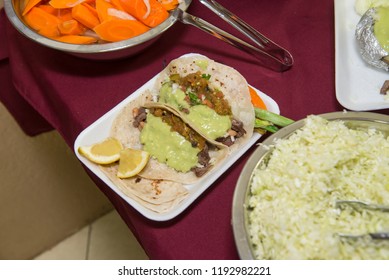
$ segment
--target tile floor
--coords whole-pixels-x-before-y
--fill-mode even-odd
[[[49,250],[36,257],[37,260],[125,260],[148,260],[147,256],[137,241],[116,211],[113,210],[71,236],[61,242]]]

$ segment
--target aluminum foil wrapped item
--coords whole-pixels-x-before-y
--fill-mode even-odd
[[[369,64],[375,67],[389,71],[389,61],[385,63],[385,58],[389,59],[388,52],[382,48],[376,37],[374,33],[374,26],[376,19],[376,15],[377,11],[376,8],[369,8],[366,12],[361,18],[357,25],[355,34],[359,47],[362,58]]]

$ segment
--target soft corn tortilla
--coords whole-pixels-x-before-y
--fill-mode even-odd
[[[146,91],[122,109],[114,121],[111,130],[111,136],[119,140],[123,146],[138,149],[142,149],[142,145],[140,142],[140,130],[132,125],[134,119],[133,114],[134,108],[138,108],[151,101],[152,96],[150,91]],[[198,177],[191,171],[185,173],[177,171],[174,169],[163,163],[158,162],[155,158],[151,157],[145,168],[139,174],[141,177],[149,179],[158,179],[172,181],[187,184],[192,184],[197,182],[202,179]],[[208,171],[220,164],[222,160],[226,155],[226,151],[222,149],[210,150],[209,154],[212,161],[212,165]]]
[[[170,181],[158,180],[153,180],[137,177],[125,179],[121,179],[116,176],[118,166],[116,163],[108,166],[101,166],[102,170],[117,187],[126,195],[146,208],[158,213],[163,213],[168,212],[173,209],[188,196],[188,190],[180,183]]]
[[[209,83],[211,87],[219,89],[223,92],[231,107],[234,119],[241,121],[246,132],[244,136],[238,139],[230,148],[230,152],[239,148],[251,138],[253,133],[255,118],[254,108],[252,104],[247,81],[238,71],[233,68],[210,59],[202,55],[196,55],[186,56],[178,58],[170,62],[168,66],[161,72],[157,79],[156,84],[153,90],[153,95],[158,96],[161,85],[167,81],[172,74],[179,74],[181,77],[199,71],[204,74],[209,74],[210,78]],[[191,126],[197,130],[195,125],[188,120],[185,116],[185,113],[179,112],[180,116]],[[206,63],[196,63],[196,61],[206,61]],[[206,69],[202,68],[207,65]]]

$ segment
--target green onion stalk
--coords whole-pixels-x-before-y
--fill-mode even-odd
[[[284,127],[294,122],[294,120],[288,118],[266,110],[264,110],[256,107],[254,108],[255,112],[255,121],[254,128],[256,129],[260,129],[273,133],[277,132],[279,129],[279,127]]]

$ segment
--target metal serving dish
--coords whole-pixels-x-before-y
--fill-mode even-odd
[[[61,51],[80,57],[97,60],[107,60],[118,59],[131,56],[137,54],[152,44],[166,31],[177,21],[171,14],[163,23],[140,35],[130,39],[112,43],[96,44],[87,45],[71,44],[61,42],[53,40],[39,34],[27,26],[21,15],[21,5],[26,2],[22,0],[4,0],[4,6],[7,17],[16,29],[25,36],[35,42],[44,46]],[[179,8],[185,11],[189,6],[192,0],[184,0],[179,4]]]
[[[241,259],[253,260],[254,256],[252,246],[248,232],[248,216],[249,210],[247,206],[250,195],[250,188],[253,172],[261,162],[271,155],[271,150],[258,146],[245,165],[238,179],[233,199],[232,218],[232,222],[234,237],[238,252]],[[342,120],[349,128],[356,129],[361,129],[376,128],[389,136],[389,116],[381,114],[366,112],[335,112],[318,115],[329,120]],[[305,119],[302,119],[280,130],[276,133],[268,137],[263,143],[266,146],[274,145],[276,139],[286,139],[296,131],[304,126]]]

